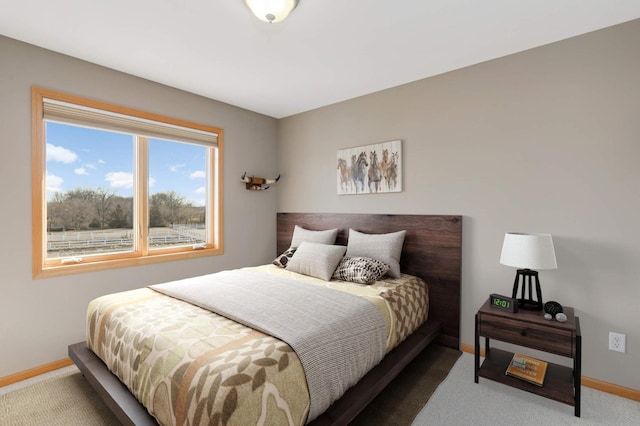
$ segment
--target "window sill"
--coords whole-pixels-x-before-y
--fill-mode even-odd
[[[200,249],[187,252],[150,254],[145,256],[105,260],[73,264],[39,267],[34,265],[33,278],[38,279],[54,277],[74,274],[100,271],[118,268],[130,267],[170,261],[182,260],[224,254],[223,248],[210,248],[208,249]]]

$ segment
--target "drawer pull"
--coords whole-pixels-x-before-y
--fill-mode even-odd
[[[528,329],[523,329],[525,330],[522,330],[520,334],[522,335],[520,336],[527,336]]]

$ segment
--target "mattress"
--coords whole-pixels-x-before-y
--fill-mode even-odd
[[[301,425],[306,423],[310,405],[308,388],[300,359],[287,343],[199,307],[167,296],[148,288],[99,297],[90,303],[87,315],[87,344],[161,424],[222,424],[237,425],[284,424]],[[338,281],[327,282],[270,265],[264,265],[250,270],[295,280],[306,284],[323,286],[362,297],[373,303],[383,316],[387,330],[386,350],[390,351],[426,320],[428,312],[427,286],[419,278],[403,274],[400,278],[383,280],[367,285]]]

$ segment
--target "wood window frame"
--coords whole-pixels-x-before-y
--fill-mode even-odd
[[[224,134],[223,129],[200,124],[59,92],[34,86],[32,90],[32,272],[33,278],[42,278],[87,272],[223,254],[223,160]],[[148,142],[144,136],[138,136],[139,142],[135,144],[134,162],[135,166],[134,229],[138,228],[133,252],[106,254],[94,254],[86,256],[78,263],[65,263],[60,259],[47,259],[46,239],[47,235],[46,150],[44,108],[45,99],[52,100],[136,118],[179,127],[217,134],[217,146],[210,150],[211,154],[207,156],[207,176],[209,180],[207,187],[207,244],[203,247],[194,248],[185,246],[151,250],[148,246]]]

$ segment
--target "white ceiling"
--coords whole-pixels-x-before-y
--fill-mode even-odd
[[[634,19],[640,18],[640,0],[302,0],[286,21],[270,25],[256,19],[241,0],[0,0],[0,34],[108,67],[274,117],[280,118],[481,62]]]

